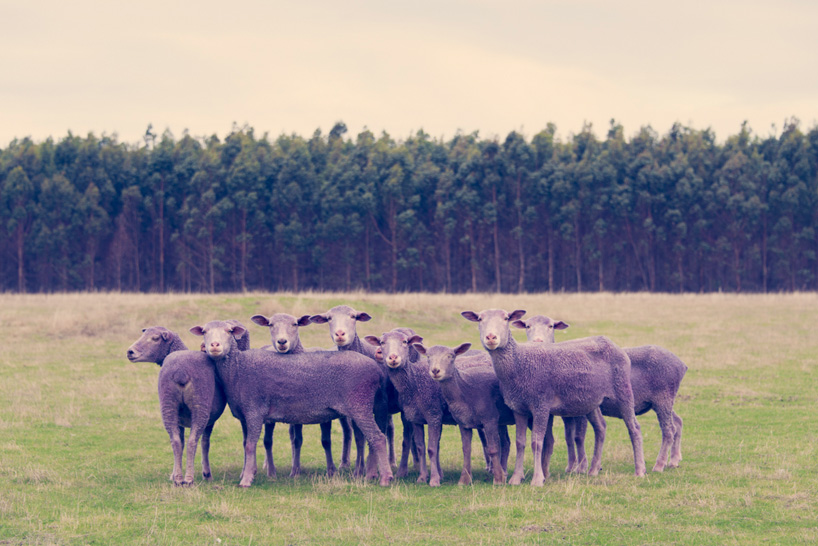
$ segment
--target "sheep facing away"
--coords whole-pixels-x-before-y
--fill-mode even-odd
[[[226,400],[222,387],[216,376],[214,365],[205,353],[189,350],[177,334],[163,327],[150,327],[143,330],[142,336],[127,349],[127,359],[132,362],[154,362],[161,366],[158,381],[158,393],[163,424],[169,435],[174,457],[174,465],[171,478],[175,485],[188,485],[194,483],[194,462],[196,449],[200,438],[202,443],[202,474],[205,480],[212,480],[209,458],[210,438],[215,423],[224,411]],[[184,475],[182,471],[182,460],[184,448],[184,427],[191,428],[187,446],[187,459]]]
[[[231,413],[241,422],[244,438],[244,463],[239,485],[246,488],[251,485],[257,470],[256,447],[264,424],[273,421],[294,424],[317,424],[346,416],[356,425],[369,443],[371,454],[367,468],[367,478],[374,478],[380,473],[380,485],[387,486],[392,481],[392,474],[386,451],[386,439],[375,419],[375,415],[385,416],[386,401],[382,395],[383,372],[373,360],[352,352],[313,352],[285,355],[259,349],[242,352],[237,350],[236,341],[245,332],[244,328],[213,320],[203,326],[194,326],[190,332],[203,337],[208,356],[215,362],[217,375],[222,381]]]
[[[661,472],[666,467],[677,467],[682,459],[681,443],[683,420],[673,409],[676,395],[688,367],[672,352],[659,346],[649,345],[623,349],[631,361],[631,382],[634,399],[635,415],[641,415],[652,409],[656,413],[662,435],[661,447],[652,471]],[[587,424],[583,417],[575,417],[566,422],[566,441],[568,446],[569,462],[568,471],[583,471],[583,461],[587,464],[584,451],[584,440]],[[556,322],[542,315],[537,315],[524,320],[514,321],[513,326],[520,328],[525,328],[528,341],[554,343],[554,329],[564,329],[569,326],[561,321]],[[602,413],[606,416],[621,418],[614,404],[605,398],[601,406]],[[576,445],[576,455],[572,456]]]
[[[504,402],[497,377],[492,368],[490,360],[485,353],[470,357],[462,357],[471,347],[471,343],[464,343],[453,349],[445,346],[434,346],[427,349],[421,344],[415,344],[414,348],[428,359],[430,376],[439,383],[442,395],[452,416],[460,427],[463,455],[463,469],[458,484],[465,485],[472,483],[471,458],[472,430],[484,431],[486,441],[486,452],[490,458],[494,485],[500,485],[505,483],[510,443],[507,426],[514,423],[514,414]]]
[[[261,326],[269,328],[272,344],[260,348],[280,354],[298,354],[306,352],[299,337],[299,328],[311,324],[310,315],[305,315],[299,318],[283,313],[278,313],[268,317],[257,315],[251,316],[251,321]],[[300,455],[303,442],[303,424],[291,424],[289,428],[293,462],[290,477],[298,477],[301,473]],[[275,477],[276,473],[272,451],[275,422],[265,424],[263,444],[265,448],[265,460],[263,466],[267,473],[268,477]],[[331,422],[320,423],[321,433],[321,443],[325,453],[328,476],[333,476],[337,471],[332,455],[331,434],[332,426]],[[342,417],[341,422],[343,434],[343,446],[341,468],[349,468],[350,447],[352,432],[347,420]]]
[[[518,449],[524,449],[527,423],[532,418],[532,449],[534,453],[534,473],[531,485],[543,486],[548,464],[543,459],[543,441],[552,415],[572,417],[586,415],[594,428],[595,436],[595,449],[590,469],[592,476],[599,472],[604,441],[604,424],[599,407],[606,397],[610,398],[622,415],[632,443],[636,476],[644,476],[645,468],[641,434],[634,412],[630,376],[630,361],[627,355],[607,338],[600,336],[552,344],[517,344],[510,333],[510,323],[523,317],[525,311],[519,310],[509,313],[500,309],[491,309],[476,313],[468,310],[461,313],[465,319],[478,323],[481,342],[490,355],[494,369],[500,382],[505,401],[515,414]],[[523,457],[518,457],[510,483],[519,484],[524,476]]]

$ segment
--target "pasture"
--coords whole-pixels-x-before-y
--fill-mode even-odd
[[[751,295],[546,294],[528,295],[249,294],[234,295],[139,295],[117,294],[0,295],[0,322],[5,338],[0,356],[0,544],[698,544],[815,544],[818,540],[818,304],[817,294]],[[240,423],[227,410],[213,430],[211,454],[214,481],[202,481],[198,452],[196,485],[178,489],[169,482],[173,454],[158,411],[156,364],[127,362],[124,352],[146,326],[161,325],[177,331],[192,349],[200,342],[187,329],[215,318],[237,318],[249,328],[253,348],[268,343],[268,332],[248,319],[257,313],[315,314],[344,302],[375,317],[359,326],[359,335],[378,334],[397,326],[413,327],[429,345],[469,342],[480,348],[476,326],[460,317],[459,311],[498,307],[546,314],[571,324],[556,341],[604,333],[623,347],[657,343],[675,352],[689,367],[674,408],[684,420],[681,467],[660,473],[649,472],[658,452],[660,434],[654,412],[640,416],[648,476],[636,479],[625,424],[609,417],[602,470],[598,477],[565,475],[566,452],[560,419],[555,421],[556,442],[550,477],[542,489],[529,486],[532,465],[530,445],[526,452],[526,482],[520,487],[492,487],[476,439],[473,451],[474,485],[458,487],[461,458],[459,435],[455,427],[444,427],[441,449],[444,483],[439,489],[415,483],[417,472],[387,488],[353,479],[348,471],[328,480],[317,426],[306,427],[302,463],[306,474],[289,479],[290,451],[286,425],[276,427],[274,451],[280,477],[274,482],[260,472],[249,490],[237,488],[242,459]],[[327,326],[314,324],[301,330],[303,345],[331,347]],[[336,462],[340,461],[341,428],[335,425],[333,446]],[[524,341],[524,331],[515,330],[515,339]]]

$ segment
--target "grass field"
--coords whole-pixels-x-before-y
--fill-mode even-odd
[[[255,294],[241,295],[0,295],[0,321],[5,340],[0,356],[0,544],[743,544],[817,544],[818,532],[818,295],[550,295],[512,296],[475,295]],[[317,427],[306,427],[303,458],[306,474],[296,480],[288,478],[290,459],[286,426],[276,427],[275,454],[280,476],[276,482],[259,473],[249,491],[237,487],[242,460],[240,425],[226,410],[212,437],[213,483],[201,481],[198,453],[196,485],[177,489],[168,481],[173,457],[158,411],[155,364],[128,363],[124,352],[146,326],[162,325],[179,332],[191,348],[198,343],[187,328],[217,318],[238,318],[250,328],[253,348],[266,343],[267,330],[251,324],[248,317],[259,312],[319,313],[342,302],[370,313],[375,320],[359,325],[359,334],[378,334],[399,325],[415,328],[429,344],[479,343],[475,325],[460,318],[460,310],[499,307],[547,314],[571,324],[557,341],[604,333],[623,346],[659,344],[677,353],[689,367],[674,408],[685,421],[681,467],[635,479],[628,435],[622,422],[609,418],[602,471],[598,477],[566,475],[561,422],[555,423],[556,446],[549,479],[543,488],[491,486],[478,445],[474,448],[475,485],[457,487],[461,464],[459,435],[454,427],[445,427],[442,442],[443,487],[414,484],[417,472],[385,489],[346,475],[327,480]],[[648,470],[657,456],[660,434],[653,412],[640,416]],[[301,330],[305,346],[331,346],[326,325],[313,325]],[[335,429],[336,461],[340,458],[340,428]],[[530,479],[533,465],[529,448],[526,467]]]

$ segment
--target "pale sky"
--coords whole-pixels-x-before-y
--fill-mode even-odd
[[[0,0],[0,149],[13,139],[28,136],[39,142],[50,136],[117,134],[121,142],[140,143],[149,122],[158,134],[169,128],[178,139],[186,129],[194,136],[228,135],[234,122],[254,127],[257,135],[328,133],[336,121],[345,121],[351,138],[365,127],[401,141],[421,128],[435,138],[450,139],[458,131],[502,138],[515,129],[530,137],[554,122],[563,138],[580,131],[585,121],[604,139],[611,117],[623,125],[628,139],[646,124],[664,135],[675,121],[696,129],[713,128],[719,141],[738,132],[745,119],[756,134],[767,136],[794,115],[806,131],[818,123],[818,2],[811,0],[731,0],[687,1],[587,0],[543,1],[445,0],[278,1],[246,0],[179,2],[171,0],[106,1],[82,0]]]

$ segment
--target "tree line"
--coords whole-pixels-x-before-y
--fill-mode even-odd
[[[530,138],[513,131],[503,139],[460,133],[448,140],[436,139],[421,131],[403,141],[365,130],[353,138],[340,121],[325,135],[318,129],[309,139],[295,134],[258,138],[251,127],[235,127],[226,138],[156,135],[150,126],[140,144],[120,143],[116,136],[74,135],[37,142],[27,138],[13,140],[0,154],[0,290],[22,292],[105,290],[149,292],[212,292],[258,290],[486,291],[509,292],[571,291],[754,292],[818,290],[818,126],[804,133],[797,119],[789,119],[778,136],[755,136],[746,123],[720,145],[711,129],[697,130],[677,124],[662,136],[648,126],[626,139],[622,125],[612,120],[603,140],[586,124],[581,131],[561,140],[553,123]]]

